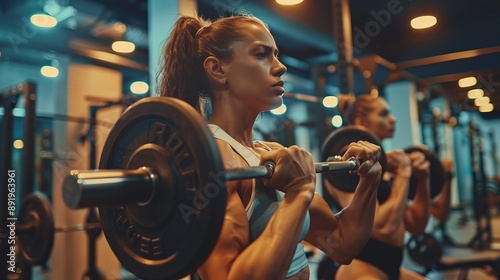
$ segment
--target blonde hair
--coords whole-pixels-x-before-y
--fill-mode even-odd
[[[362,119],[366,118],[368,114],[374,110],[373,103],[378,97],[373,97],[368,94],[363,94],[355,98],[354,95],[346,94],[342,94],[338,96],[339,101],[337,108],[340,114],[344,116],[350,124],[354,124],[356,119],[358,118]]]

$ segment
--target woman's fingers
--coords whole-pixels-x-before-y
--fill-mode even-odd
[[[351,157],[354,157],[361,161],[361,162],[366,161],[378,162],[380,158],[382,150],[380,146],[374,144],[367,141],[358,141],[349,144],[348,148],[344,155],[342,156],[342,160],[346,160]]]

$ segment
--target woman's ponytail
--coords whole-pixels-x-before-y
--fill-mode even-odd
[[[353,120],[351,120],[352,110],[353,105],[356,100],[356,97],[352,94],[340,94],[336,97],[338,98],[338,102],[337,109],[340,115],[351,124],[352,124]]]
[[[198,53],[198,45],[196,39],[197,32],[204,26],[205,22],[199,18],[187,17],[184,16],[178,19],[167,42],[163,52],[161,69],[158,78],[160,96],[168,96],[178,98],[185,101],[201,112],[200,105],[200,93],[204,84],[206,84],[201,62]]]

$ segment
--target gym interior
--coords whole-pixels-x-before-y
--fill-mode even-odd
[[[436,229],[429,225],[427,232],[433,240],[420,240],[419,248],[412,251],[408,233],[402,266],[429,279],[500,279],[500,186],[500,46],[500,3],[495,1],[420,1],[304,0],[300,1],[266,0],[2,0],[0,4],[0,63],[1,177],[0,279],[155,279],[200,279],[195,271],[211,251],[196,251],[180,260],[171,256],[143,258],[140,252],[156,250],[154,237],[145,241],[148,233],[135,232],[133,223],[160,223],[162,208],[148,208],[146,200],[156,194],[147,187],[157,184],[145,171],[114,173],[105,169],[134,169],[118,164],[126,148],[135,143],[116,131],[122,129],[130,136],[142,134],[140,126],[132,126],[130,119],[148,115],[154,107],[148,107],[145,100],[157,97],[161,49],[179,15],[197,15],[213,20],[239,13],[254,15],[266,23],[279,49],[279,60],[287,67],[282,106],[260,114],[255,123],[253,133],[255,139],[302,147],[311,153],[316,162],[325,161],[322,155],[328,136],[349,124],[338,108],[340,96],[383,96],[397,121],[394,137],[380,143],[384,152],[423,144],[436,160],[447,158],[453,161],[450,199],[451,209],[448,219]],[[335,279],[337,265],[320,250],[311,247],[307,253],[311,279]],[[200,231],[193,225],[184,232],[193,246],[203,246],[206,237],[218,233],[206,226]],[[153,166],[166,164],[153,152],[146,150],[132,153],[139,162],[158,161]],[[127,182],[107,182],[106,193],[92,189],[92,184],[101,185],[101,178],[116,179],[127,176]],[[142,249],[124,249],[120,239],[133,243],[134,237],[144,241]],[[184,124],[199,117],[185,112],[178,124]],[[326,195],[322,187],[323,172],[317,176],[317,194]],[[160,104],[176,119],[176,104]],[[183,132],[193,134],[179,142],[196,141],[196,130]],[[104,170],[98,177],[82,172],[96,169]],[[423,16],[432,18],[418,27],[417,18]],[[210,149],[211,142],[188,144]],[[201,149],[193,155],[195,161],[203,161]],[[163,205],[179,203],[166,196]],[[133,209],[119,206],[134,203]],[[208,190],[207,197],[217,196]]]

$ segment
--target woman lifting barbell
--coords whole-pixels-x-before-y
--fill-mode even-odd
[[[258,115],[281,105],[284,91],[282,76],[287,69],[278,59],[278,51],[273,37],[264,23],[255,17],[245,15],[223,18],[211,23],[200,18],[186,17],[179,18],[165,46],[160,79],[160,95],[181,98],[206,115],[206,101],[210,101],[212,109],[208,123],[215,137],[225,168],[232,168],[258,165],[270,160],[276,162],[275,174],[269,179],[257,179],[227,182],[228,198],[224,223],[218,242],[211,254],[198,271],[202,279],[309,279],[308,264],[300,241],[304,240],[318,247],[339,263],[348,264],[367,241],[372,229],[378,183],[381,175],[381,167],[378,161],[382,150],[379,146],[363,141],[353,143],[344,155],[343,160],[353,155],[362,162],[358,171],[360,178],[359,185],[350,205],[336,215],[332,213],[327,203],[315,193],[316,178],[311,153],[295,146],[286,148],[276,143],[253,141],[252,128]]]
[[[336,279],[356,279],[360,277],[374,276],[378,279],[422,279],[422,276],[401,267],[403,256],[403,248],[405,232],[408,231],[412,236],[423,234],[432,210],[439,210],[432,214],[443,216],[438,211],[449,211],[444,207],[431,207],[430,190],[430,164],[423,153],[419,152],[406,153],[403,149],[385,152],[387,162],[386,171],[381,182],[375,215],[374,226],[371,238],[363,249],[348,266],[340,266],[336,274]],[[359,126],[371,133],[381,141],[393,136],[396,121],[395,117],[391,115],[389,106],[383,98],[371,96],[367,94],[355,98],[349,95],[343,95],[339,102],[339,109],[347,118],[352,125]],[[333,198],[341,207],[349,204],[352,200],[354,194],[341,191],[333,186],[329,181],[325,180],[325,187]],[[411,202],[409,202],[410,176],[416,180],[415,193]]]

